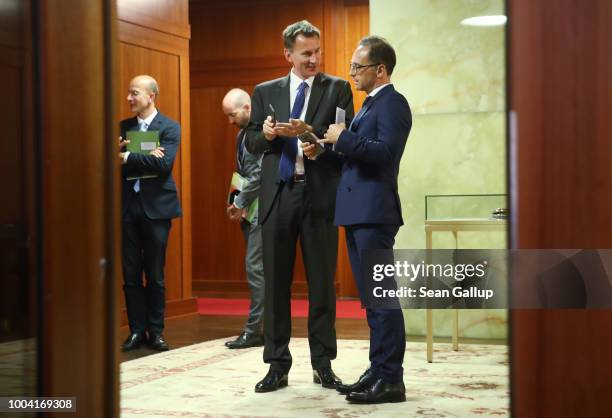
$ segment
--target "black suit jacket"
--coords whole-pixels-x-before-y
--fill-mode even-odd
[[[151,219],[170,219],[180,216],[181,212],[176,185],[171,173],[180,142],[180,125],[159,112],[149,126],[147,131],[159,131],[160,146],[164,148],[165,157],[161,158],[145,154],[130,153],[126,163],[122,165],[122,197],[123,211],[127,209],[130,196],[133,194],[133,188],[136,180],[128,180],[127,177],[140,176],[146,174],[156,174],[155,178],[140,179],[140,192],[146,216]],[[120,122],[121,137],[126,138],[126,131],[139,131],[137,118],[133,117]]]
[[[288,122],[290,114],[290,77],[288,76],[265,82],[256,86],[253,93],[250,121],[247,128],[246,147],[251,153],[263,153],[259,211],[259,219],[261,224],[265,222],[281,184],[278,172],[279,164],[285,137],[278,137],[271,141],[266,140],[262,131],[263,122],[270,113],[269,103],[274,107],[278,122]],[[346,80],[320,73],[315,76],[304,121],[312,126],[316,135],[321,138],[329,126],[335,122],[336,106],[346,110],[346,122],[348,126],[354,115],[352,93],[349,84]],[[306,185],[309,195],[311,213],[315,216],[332,220],[334,215],[336,190],[340,176],[342,158],[328,146],[325,152],[314,161],[304,158]]]

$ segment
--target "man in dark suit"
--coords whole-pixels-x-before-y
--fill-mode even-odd
[[[227,93],[222,102],[222,108],[230,123],[241,129],[236,138],[236,170],[243,180],[242,188],[233,201],[227,208],[227,214],[230,219],[239,222],[246,242],[246,249],[245,262],[247,281],[251,297],[249,313],[244,329],[236,339],[225,343],[229,349],[240,349],[264,345],[261,328],[264,308],[264,281],[262,235],[257,213],[251,217],[247,216],[251,208],[254,212],[260,189],[262,154],[251,154],[245,147],[245,129],[248,125],[251,109],[251,101],[248,93],[243,90],[234,88]]]
[[[122,260],[125,297],[130,331],[130,335],[122,345],[122,351],[129,351],[139,347],[146,341],[151,348],[161,351],[169,350],[169,346],[163,337],[165,300],[164,269],[167,243],[172,219],[181,215],[176,185],[171,173],[180,141],[180,128],[179,124],[158,112],[155,106],[155,100],[159,92],[158,84],[151,76],[142,75],[136,77],[130,82],[127,99],[131,110],[137,116],[120,122],[120,157],[122,164]],[[160,146],[147,154],[126,151],[127,131],[158,131]],[[143,272],[146,279],[146,288],[142,280]]]
[[[319,30],[307,21],[300,21],[288,26],[283,33],[285,58],[293,65],[288,76],[260,84],[254,89],[250,122],[247,129],[246,146],[251,153],[263,153],[259,216],[263,231],[265,288],[264,331],[264,362],[271,364],[268,373],[255,387],[255,392],[270,392],[287,385],[292,359],[288,346],[291,333],[290,295],[297,242],[299,237],[308,283],[309,303],[308,333],[314,382],[333,389],[341,382],[332,371],[331,360],[336,357],[335,310],[335,291],[334,280],[337,257],[338,232],[333,223],[336,188],[340,173],[341,160],[330,146],[323,148],[323,152],[315,162],[304,159],[296,137],[309,130],[321,137],[329,124],[335,122],[336,108],[344,109],[349,120],[353,115],[352,93],[348,82],[319,72],[321,57]]]
[[[396,233],[403,222],[398,191],[398,174],[401,160],[412,123],[411,111],[405,97],[395,90],[390,80],[396,61],[395,51],[385,39],[371,35],[361,40],[352,57],[350,72],[357,90],[366,91],[368,95],[361,109],[348,129],[339,124],[331,125],[321,143],[334,144],[334,149],[343,154],[344,160],[341,179],[338,187],[334,224],[345,226],[347,247],[354,277],[363,302],[365,287],[361,271],[361,258],[365,249],[393,249]],[[365,306],[370,333],[370,366],[354,385],[338,385],[337,390],[346,395],[348,401],[359,403],[405,402],[405,392],[402,366],[405,348],[405,333],[403,316],[401,309],[380,309]],[[312,147],[304,148],[305,155],[314,157]]]

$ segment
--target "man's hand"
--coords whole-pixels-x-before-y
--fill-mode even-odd
[[[127,144],[131,143],[130,142],[129,140],[125,140],[124,138],[120,136],[118,141],[118,145],[119,151],[118,156],[122,164],[125,162],[125,156]]]
[[[288,137],[296,137],[308,131],[312,132],[312,127],[303,121],[299,119],[290,119],[288,123],[277,123],[274,130],[277,135]]]
[[[272,117],[268,116],[264,122],[263,125],[263,132],[264,136],[267,141],[271,141],[275,139],[277,135],[275,131],[275,127],[276,123],[272,121]]]
[[[318,141],[320,144],[325,143],[336,144],[340,135],[345,128],[346,127],[344,123],[339,124],[334,124],[330,125],[326,133],[325,132],[324,138]]]
[[[233,204],[232,204],[227,207],[226,212],[230,220],[234,221],[238,221],[242,218],[243,210],[243,209],[238,208]]]
[[[312,144],[307,142],[301,142],[300,145],[302,147],[303,153],[308,159],[315,160],[317,157],[317,153],[316,149],[319,145]]]
[[[119,136],[118,147],[119,145],[119,150],[122,152],[126,151],[127,144],[131,143],[130,142],[129,140],[125,140],[123,137]]]
[[[149,154],[154,156],[158,158],[163,158],[165,155],[164,151],[166,150],[162,147],[157,147],[157,148],[151,151],[150,152]]]

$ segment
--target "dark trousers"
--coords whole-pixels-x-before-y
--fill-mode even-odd
[[[371,367],[377,376],[389,383],[396,383],[403,380],[403,361],[406,344],[404,321],[401,309],[378,309],[366,308],[367,319],[370,330],[370,347],[369,356]],[[348,252],[354,277],[363,302],[365,288],[363,280],[368,278],[362,277],[361,263],[362,251],[369,249],[392,249],[399,226],[393,225],[364,224],[358,225],[346,226],[346,239]]]
[[[171,223],[169,219],[159,220],[148,219],[144,211],[140,195],[134,192],[127,209],[123,211],[122,229],[122,260],[124,284],[123,288],[125,296],[129,325],[132,333],[142,333],[146,331],[155,335],[162,333],[164,326],[165,296],[164,272],[166,249]],[[143,284],[143,272],[146,279],[146,288]]]
[[[308,335],[312,368],[330,367],[337,353],[335,326],[335,289],[334,280],[337,256],[338,231],[331,221],[312,216],[307,188],[304,182],[291,185],[283,185],[263,226],[265,293],[264,324],[265,345],[263,354],[264,362],[287,373],[291,367],[292,359],[288,346],[291,334],[291,312],[290,297],[297,241],[299,237],[308,284],[309,313],[308,318]]]

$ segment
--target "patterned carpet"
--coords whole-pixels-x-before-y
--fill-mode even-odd
[[[425,343],[408,343],[404,362],[407,402],[394,404],[370,405],[349,405],[340,394],[313,383],[306,339],[293,338],[290,347],[294,360],[288,387],[272,393],[258,394],[253,391],[255,383],[265,375],[268,367],[262,361],[262,349],[229,350],[223,346],[223,340],[215,340],[130,361],[121,364],[121,418],[164,417],[202,418],[207,417],[319,417],[342,418],[368,417],[509,417],[508,355],[506,346],[486,345],[461,345],[459,353],[452,351],[449,344],[436,344],[435,363],[429,365],[425,359]],[[338,345],[338,359],[333,362],[334,371],[346,381],[353,382],[367,366],[368,341],[359,340],[339,340]]]

